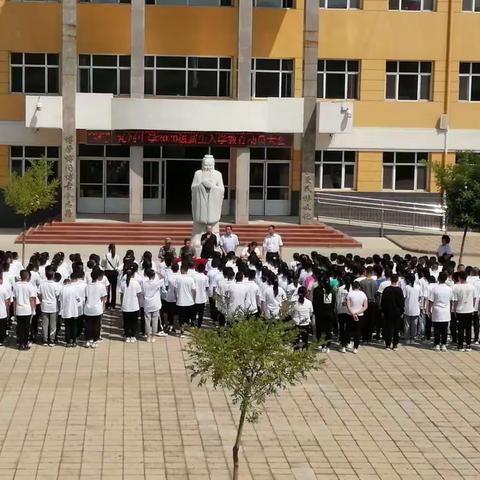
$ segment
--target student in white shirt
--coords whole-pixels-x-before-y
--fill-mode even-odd
[[[413,343],[418,329],[418,322],[420,314],[421,290],[419,285],[415,283],[415,278],[412,274],[406,277],[406,286],[404,292],[405,301],[404,310],[404,331],[405,337],[408,343]]]
[[[298,329],[299,333],[296,344],[297,344],[296,348],[299,348],[300,340],[302,344],[302,349],[308,349],[308,343],[309,333],[313,312],[313,305],[311,301],[306,298],[307,289],[301,285],[298,290],[298,297],[293,307],[292,317]]]
[[[266,318],[272,319],[279,317],[281,308],[284,303],[287,299],[286,295],[283,289],[278,286],[278,281],[275,275],[269,275],[268,286],[264,293],[263,308],[263,312]]]
[[[85,280],[85,274],[82,269],[78,271],[73,272],[71,276],[72,285],[75,287],[79,300],[77,307],[78,307],[77,322],[77,328],[76,330],[77,338],[80,337],[85,327],[84,307],[86,300],[86,296],[87,284]]]
[[[225,234],[220,237],[220,244],[223,254],[226,255],[230,252],[236,252],[236,250],[239,245],[239,240],[237,235],[232,232],[232,228],[229,224],[225,228]]]
[[[448,326],[451,318],[451,303],[453,300],[453,292],[451,288],[445,284],[448,275],[444,272],[440,272],[438,278],[439,283],[434,286],[430,292],[429,297],[429,309],[434,330],[434,349],[437,351],[447,351],[446,343],[447,343]]]
[[[259,260],[261,255],[260,250],[257,245],[257,242],[253,241],[252,241],[242,250],[241,254],[241,258],[244,260],[249,260],[252,254],[253,254],[254,258],[256,256]]]
[[[209,305],[210,317],[215,324],[218,320],[218,311],[216,307],[215,298],[215,289],[217,285],[217,280],[220,274],[221,260],[220,258],[214,257],[211,263],[211,267],[207,274],[208,282],[208,295]]]
[[[336,311],[338,319],[338,325],[340,348],[341,353],[346,353],[346,348],[349,342],[348,331],[350,318],[350,314],[347,303],[347,297],[351,289],[351,278],[347,275],[344,280],[344,285],[340,286],[336,294]]]
[[[281,251],[283,246],[283,242],[281,236],[275,232],[275,226],[271,224],[268,228],[268,233],[263,242],[263,250],[265,254],[265,258],[267,262],[273,260],[274,258],[281,257]]]
[[[454,311],[456,315],[457,325],[457,338],[458,342],[457,346],[459,351],[471,351],[471,342],[472,324],[476,301],[476,295],[477,293],[474,285],[467,282],[467,273],[464,271],[458,273],[458,277],[459,283],[455,284],[453,288]]]
[[[229,295],[229,300],[227,308],[227,316],[233,316],[240,312],[244,312],[247,304],[248,298],[248,293],[249,287],[244,281],[244,274],[240,271],[235,274],[235,282],[230,286]]]
[[[10,305],[11,297],[11,289],[9,284],[3,284],[3,275],[0,270],[0,347],[3,347],[7,334],[7,327],[8,313]]]
[[[38,325],[41,315],[40,302],[37,294],[36,303],[36,307],[30,323],[30,341],[34,343],[37,341],[38,331]],[[26,268],[30,274],[30,282],[38,292],[39,287],[42,279],[38,271],[38,264],[35,260],[35,263],[29,263]]]
[[[30,273],[26,270],[21,270],[19,275],[21,279],[13,285],[12,292],[14,300],[14,312],[17,324],[17,341],[19,350],[27,350],[30,348],[28,342],[30,327],[30,321],[35,309],[37,292],[34,286],[29,282],[30,278]]]
[[[86,301],[84,307],[85,324],[86,348],[96,348],[100,335],[102,316],[105,308],[105,304],[107,296],[107,291],[105,286],[102,281],[103,277],[103,273],[99,268],[94,268],[91,273],[91,283],[88,284],[86,288]]]
[[[166,289],[165,300],[162,304],[167,318],[168,332],[175,333],[175,319],[178,315],[176,303],[176,294],[175,289],[176,281],[180,275],[178,262],[171,265],[171,269],[166,270],[166,276],[165,287]]]
[[[197,267],[197,271],[193,274],[193,278],[195,283],[195,314],[198,328],[201,328],[203,321],[205,307],[208,297],[209,284],[208,277],[205,273],[205,265],[200,263]]]
[[[125,341],[129,343],[136,341],[137,327],[140,309],[139,298],[142,292],[141,284],[133,278],[134,274],[133,270],[127,270],[124,282],[123,280],[120,287],[121,297],[121,307],[124,325]]]
[[[63,287],[60,292],[59,298],[60,304],[60,313],[65,324],[65,341],[66,347],[77,347],[77,330],[78,320],[79,304],[81,300],[79,296],[79,290],[75,284],[70,279],[66,279]],[[73,272],[71,276],[76,276]]]
[[[145,271],[146,278],[142,283],[142,287],[144,303],[145,329],[147,337],[147,342],[155,342],[155,335],[162,336],[167,336],[162,325],[159,321],[160,311],[162,307],[161,292],[164,285],[164,280],[157,277],[153,269]]]
[[[364,292],[360,290],[360,286],[358,282],[354,281],[352,285],[352,290],[347,295],[347,306],[350,317],[349,319],[348,334],[349,339],[353,336],[354,340],[354,344],[352,352],[357,354],[360,341],[361,330],[364,313],[368,307],[368,299]]]
[[[257,316],[259,315],[261,302],[260,299],[260,289],[255,281],[256,275],[256,270],[248,270],[248,280],[246,283],[248,288],[247,291],[247,298],[245,308],[246,311],[251,314]]]
[[[180,334],[183,338],[184,328],[185,324],[193,326],[195,318],[195,281],[188,273],[188,265],[182,264],[181,273],[176,280],[175,284],[176,304],[178,310],[180,327]]]
[[[109,280],[109,287],[107,290],[108,294],[106,306],[107,310],[109,308],[115,309],[116,305],[116,299],[118,278],[119,272],[122,266],[119,255],[116,252],[116,246],[113,244],[109,244],[107,253],[102,257],[101,262],[101,268],[103,269],[105,277]]]
[[[46,267],[46,279],[40,283],[39,292],[40,306],[42,317],[42,329],[44,345],[52,347],[55,345],[54,341],[56,333],[57,324],[58,302],[60,291],[60,284],[54,281],[55,272],[53,267]]]

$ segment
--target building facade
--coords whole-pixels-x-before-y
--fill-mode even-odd
[[[404,198],[437,191],[435,181],[425,161],[452,163],[458,150],[480,150],[480,4],[479,0],[199,0],[153,0],[83,1],[65,0],[60,3],[52,1],[6,1],[0,8],[0,183],[5,183],[12,171],[23,172],[33,160],[43,157],[52,160],[62,181],[62,219],[74,221],[78,214],[129,214],[130,221],[141,221],[146,216],[190,213],[190,180],[204,153],[214,154],[226,186],[225,212],[242,224],[251,216],[299,215],[302,223],[313,219],[316,190],[396,195]]]

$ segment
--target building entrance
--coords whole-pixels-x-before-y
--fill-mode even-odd
[[[195,171],[201,168],[201,162],[197,160],[166,160],[166,214],[191,214],[191,184]]]

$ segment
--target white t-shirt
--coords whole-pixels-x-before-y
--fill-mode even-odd
[[[446,322],[450,321],[451,317],[450,308],[450,303],[453,299],[453,290],[445,284],[437,284],[431,289],[429,296],[429,301],[433,303],[432,308],[432,322]]]
[[[369,302],[368,301],[367,297],[363,291],[359,290],[353,290],[348,293],[347,298],[347,304],[350,303],[350,308],[351,314],[358,314],[358,316],[363,316],[363,313],[358,313],[361,309],[365,302]]]
[[[105,285],[102,283],[97,281],[87,285],[86,290],[86,301],[84,307],[84,314],[87,316],[97,316],[103,314],[103,305],[102,298],[107,296],[107,291]]]
[[[61,288],[60,284],[52,280],[45,280],[40,283],[39,292],[40,297],[41,295],[41,306],[40,306],[42,313],[56,313],[58,310],[58,300]]]
[[[8,285],[0,284],[0,319],[4,319],[8,316],[6,306],[6,301],[11,299],[11,290],[9,286]]]
[[[277,295],[274,294],[273,286],[269,286],[264,293],[264,298],[266,314],[266,318],[271,318],[275,317],[279,315],[281,306],[287,298],[285,293],[283,289],[279,286]]]
[[[180,275],[179,271],[174,273],[174,272],[170,270],[167,270],[167,282],[168,288],[165,299],[166,301],[171,303],[175,303],[177,298],[176,295],[176,282]]]
[[[351,314],[348,310],[347,303],[347,299],[349,292],[343,284],[338,290],[337,292],[336,299],[336,304],[337,314]]]
[[[280,235],[274,232],[271,236],[270,234],[266,236],[263,242],[263,247],[264,251],[272,253],[277,253],[283,245],[283,243],[282,239]]]
[[[177,306],[189,306],[194,305],[195,283],[194,279],[190,275],[186,274],[180,274],[176,279],[175,284],[176,302]]]
[[[260,291],[259,287],[254,280],[250,280],[246,282],[247,288],[248,286],[247,293],[247,297],[246,301],[245,310],[251,313],[258,313],[259,289]]]
[[[203,304],[207,302],[208,298],[207,294],[209,285],[207,275],[203,273],[196,272],[193,276],[196,291],[195,298],[195,304]]]
[[[309,325],[311,322],[311,317],[313,314],[313,307],[312,303],[309,299],[305,298],[303,302],[304,303],[296,302],[293,308],[292,317],[296,325],[303,326]]]
[[[164,279],[153,278],[144,280],[142,286],[144,301],[144,311],[148,313],[153,312],[159,311],[162,305],[161,302],[161,292],[164,285]]]
[[[75,288],[76,289],[79,300],[78,305],[78,316],[82,316],[84,313],[84,307],[86,299],[87,284],[84,279],[80,279],[73,282],[72,283],[72,284]]]
[[[139,300],[139,296],[142,292],[141,286],[139,282],[133,278],[131,278],[128,286],[126,281],[121,283],[120,290],[123,296],[122,301],[121,310],[124,312],[134,312],[139,311],[140,307]]]
[[[229,314],[233,314],[239,310],[244,310],[246,307],[248,297],[248,293],[249,287],[246,283],[240,282],[236,282],[230,286],[229,294],[228,311]]]
[[[219,273],[219,269],[215,267],[210,269],[207,274],[208,282],[208,295],[209,297],[213,297],[214,293],[214,289],[216,286],[216,280]]]
[[[35,298],[37,294],[36,288],[28,282],[24,281],[19,281],[14,284],[12,289],[13,291],[13,296],[15,299],[15,315],[22,316],[28,316],[33,314],[31,303],[31,298]]]
[[[60,293],[60,311],[62,318],[77,318],[79,310],[79,304],[81,303],[81,299],[79,296],[79,290],[76,283],[70,283],[63,287]]]
[[[456,303],[456,313],[473,313],[475,305],[474,303],[476,292],[474,285],[465,283],[466,284],[455,284],[453,287],[453,293],[454,297],[453,299]]]
[[[228,303],[229,305],[230,290],[233,284],[234,284],[233,280],[228,280],[222,275],[221,279],[217,281],[216,294],[217,294],[216,305],[217,309],[223,314],[225,315],[228,313],[227,309]]]
[[[414,286],[406,285],[404,292],[405,302],[404,311],[404,315],[409,316],[415,317],[420,315],[420,306],[421,290],[420,285],[414,284]]]
[[[239,244],[239,240],[237,235],[233,233],[229,234],[231,235],[222,235],[220,238],[220,244],[222,248],[225,253],[226,254],[230,252],[235,252]]]

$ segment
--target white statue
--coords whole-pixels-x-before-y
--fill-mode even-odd
[[[214,169],[215,161],[213,155],[205,155],[202,161],[202,169],[195,172],[191,187],[192,193],[192,213],[193,221],[192,244],[195,248],[200,248],[200,237],[205,232],[207,225],[211,225],[213,233],[218,234],[224,194],[224,186],[221,172]]]

